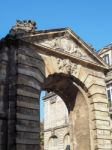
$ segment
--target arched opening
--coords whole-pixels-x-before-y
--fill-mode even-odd
[[[64,150],[70,150],[70,135],[68,134],[66,134],[64,138]]]
[[[54,135],[55,136],[52,136],[49,140],[48,144],[49,150],[58,150],[58,137]]]
[[[73,76],[62,74],[64,73],[59,73],[61,74],[55,74],[51,75],[47,78],[42,86],[43,89],[48,91],[48,92],[52,91],[59,95],[65,103],[69,113],[69,134],[70,132],[69,141],[68,138],[68,134],[65,138],[65,143],[68,142],[69,144],[70,145],[66,147],[64,143],[64,148],[75,150],[75,149],[82,150],[84,149],[89,150],[91,149],[90,135],[89,116],[89,110],[87,100],[86,98],[87,94],[87,90],[83,84],[77,79],[76,80]],[[82,94],[84,94],[85,92],[85,95]],[[83,93],[82,92],[83,90]]]
[[[46,78],[45,79],[46,74],[46,70],[47,66],[45,66],[44,60],[39,56],[38,56],[36,51],[31,51],[28,46],[27,50],[25,49],[18,51],[23,53],[19,54],[18,67],[18,82],[17,89],[16,118],[17,122],[16,129],[16,144],[17,150],[26,149],[24,150],[34,149],[32,150],[40,149],[40,142],[39,137],[40,131],[40,127],[39,123],[40,119],[39,114],[40,111],[39,106],[40,105],[39,100],[39,96],[41,91],[44,90],[49,92],[53,92],[60,96],[66,105],[69,113],[70,123],[69,121],[70,127],[70,131],[69,129],[70,135],[70,145],[72,150],[74,150],[74,144],[73,146],[75,136],[75,132],[73,132],[75,129],[73,122],[74,116],[75,115],[71,116],[71,111],[73,115],[73,112],[75,107],[76,99],[79,89],[80,86],[86,94],[87,90],[83,83],[78,79],[68,73],[69,74],[61,73],[57,73],[51,74]],[[23,55],[25,52],[26,56]],[[89,125],[89,120],[87,122]],[[81,142],[80,145],[82,144]]]
[[[75,101],[74,101],[76,97],[78,90],[78,89],[74,83],[74,79],[75,79],[73,76],[62,73],[54,73],[56,74],[49,75],[48,78],[47,77],[42,85],[42,89],[47,91],[49,92],[53,91],[54,92],[62,98],[66,105],[68,109],[68,111],[73,110],[75,103]],[[80,81],[76,79],[75,82],[76,80],[78,84],[83,84],[79,82]],[[85,88],[84,85],[80,85],[84,87],[82,88]]]

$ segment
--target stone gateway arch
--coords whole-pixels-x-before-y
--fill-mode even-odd
[[[105,75],[108,69],[107,65],[98,56],[93,50],[93,49],[77,36],[73,31],[68,28],[38,31],[35,27],[35,22],[27,21],[17,21],[17,25],[12,28],[7,36],[0,41],[0,150],[40,150],[40,144],[39,138],[40,134],[40,117],[39,99],[41,90],[53,91],[62,98],[66,105],[69,112],[70,128],[69,126],[70,138],[70,142],[71,150],[112,150],[111,137],[110,118],[108,108],[108,101],[106,95]]]

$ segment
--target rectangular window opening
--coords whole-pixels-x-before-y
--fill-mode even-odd
[[[103,56],[103,60],[109,65],[110,65],[109,56],[109,54],[107,54]]]

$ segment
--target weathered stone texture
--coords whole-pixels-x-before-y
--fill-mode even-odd
[[[0,122],[1,120],[1,141],[0,143],[2,144],[1,146],[1,150],[10,149],[14,150],[15,148],[15,123],[16,125],[15,118],[15,114],[16,104],[15,106],[16,100],[15,102],[16,96],[15,98],[16,90],[16,54],[16,48],[17,47],[13,46],[7,44],[12,44],[7,40],[1,42],[0,53],[0,61],[1,63],[0,68],[1,66],[0,73],[0,101],[1,105],[0,106],[1,118]]]
[[[16,136],[17,150],[26,149],[24,150],[28,149],[30,150],[31,148],[35,150],[37,148],[39,148],[39,130],[40,130],[39,126],[40,122],[39,113],[39,98],[41,87],[41,83],[42,83],[44,79],[44,75],[41,73],[43,62],[38,55],[35,50],[29,50],[26,46],[26,49],[24,46],[22,50],[22,48],[18,49],[19,53],[18,54],[18,77],[17,82],[18,86],[17,93],[17,105],[16,114],[17,120],[16,129],[17,133]]]
[[[92,149],[89,147],[91,147],[90,128],[89,121],[90,117],[89,119],[88,107],[86,101],[83,96],[79,91],[78,93],[75,101],[75,105],[74,110],[72,117],[73,115],[73,123],[74,121],[73,125],[74,123],[73,129],[74,127],[73,131],[74,137],[74,148],[75,148],[79,150],[83,150],[84,149],[88,150]]]

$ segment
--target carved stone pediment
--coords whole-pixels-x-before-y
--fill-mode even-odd
[[[45,48],[45,53],[49,51],[51,55],[53,50],[53,55],[54,55],[56,51],[56,55],[57,53],[61,53],[61,55],[71,57],[76,61],[78,60],[78,63],[82,64],[84,61],[84,65],[86,65],[86,64],[90,66],[90,65],[94,67],[98,67],[102,68],[107,69],[108,67],[101,59],[94,50],[92,47],[87,44],[76,34],[70,29],[68,28],[60,28],[62,29],[57,29],[43,30],[35,32],[33,32],[29,34],[22,37],[22,40],[25,41],[29,42],[35,46],[39,47],[37,48],[42,48],[43,51]],[[21,22],[19,22],[19,26],[21,26]],[[34,30],[35,28],[35,24],[33,28]],[[19,39],[21,37],[20,35]],[[24,23],[23,26],[24,28]],[[32,26],[32,23],[31,24]]]
[[[61,37],[57,37],[53,39],[47,39],[39,42],[39,44],[43,45],[44,46],[49,47],[61,52],[65,52],[71,54],[73,56],[81,58],[86,60],[93,61],[91,57],[85,52],[86,51],[71,39],[70,38],[69,36],[65,35]]]

